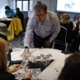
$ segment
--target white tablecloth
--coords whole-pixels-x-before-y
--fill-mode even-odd
[[[67,55],[66,55],[62,53],[60,53],[62,52],[56,49],[30,49],[30,52],[33,54],[31,55],[38,56],[41,54],[48,55],[46,54],[51,54],[53,59],[55,60],[42,72],[38,75],[39,78],[43,80],[45,79],[46,80],[57,80],[57,76],[58,77],[61,70],[64,65],[64,61],[65,61]],[[25,50],[23,49],[16,49],[12,50],[14,51],[12,54],[12,55],[14,59],[12,60],[16,60],[14,53],[16,53],[16,57],[20,57],[20,54]]]

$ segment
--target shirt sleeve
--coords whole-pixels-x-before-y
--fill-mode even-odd
[[[30,17],[27,24],[26,29],[24,40],[23,39],[24,46],[30,47],[31,43],[33,40],[33,19],[34,18]]]
[[[59,20],[56,14],[55,14],[51,16],[51,18],[53,30],[52,36],[50,38],[50,42],[54,41],[54,40],[57,36],[60,31],[60,27],[61,28]]]

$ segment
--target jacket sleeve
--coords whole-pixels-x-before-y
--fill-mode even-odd
[[[28,78],[24,78],[26,79],[21,79],[24,80],[32,80]]]

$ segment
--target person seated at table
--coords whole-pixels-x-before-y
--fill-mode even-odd
[[[73,36],[73,31],[74,25],[72,21],[71,22],[70,17],[68,13],[64,13],[62,16],[61,20],[60,21],[61,26],[65,27],[66,28],[68,32],[67,33],[67,40],[66,40],[68,44],[68,48],[66,49],[71,50],[69,49],[72,42]]]
[[[13,10],[13,8],[12,10],[9,6],[5,6],[5,16],[6,14],[7,18],[11,18],[15,17],[16,14],[15,13]]]
[[[6,40],[7,40],[7,36],[11,35],[11,32],[7,29],[7,25],[1,22],[0,23],[0,37]]]
[[[80,53],[78,52],[76,53],[75,53],[69,56],[66,60],[63,68],[57,80],[80,80]]]
[[[5,62],[7,62],[7,58],[8,48],[8,43],[6,42],[7,41],[1,38],[0,39],[0,80],[15,80],[15,76],[10,73],[12,73],[18,70],[19,68],[20,70],[20,66],[21,65],[17,64],[12,65],[10,69],[8,71],[7,67],[7,63]],[[32,76],[31,72],[27,72],[29,73],[25,73],[24,77],[27,78],[24,80],[32,80],[30,79]]]
[[[72,44],[70,48],[71,52],[79,51],[80,41],[80,21],[78,21],[74,30],[73,31],[74,36],[73,39]]]
[[[24,16],[22,12],[21,12],[19,8],[16,8],[16,17],[20,18],[20,19],[23,27],[24,17]]]

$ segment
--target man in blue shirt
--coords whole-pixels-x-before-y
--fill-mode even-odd
[[[8,18],[11,18],[15,17],[16,14],[14,13],[13,8],[12,10],[9,6],[5,6],[5,10],[6,8],[5,13]]]

